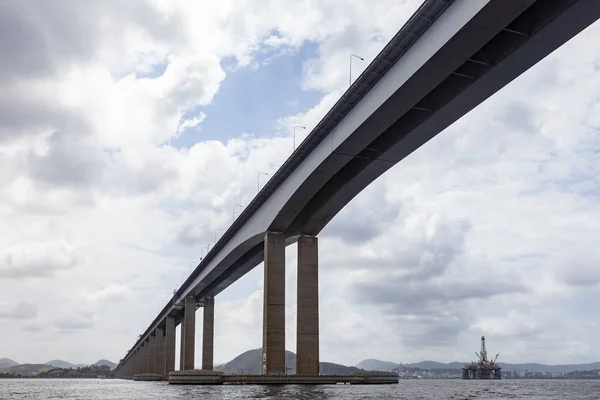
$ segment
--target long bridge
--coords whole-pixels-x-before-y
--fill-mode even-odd
[[[262,374],[267,375],[285,374],[285,246],[297,242],[298,248],[297,327],[297,375],[319,375],[318,254],[318,234],[339,211],[368,185],[393,166],[552,52],[600,18],[600,0],[425,0],[417,10],[283,164],[199,264],[127,352],[116,368],[116,376],[123,378],[149,373],[165,377],[175,369],[175,328],[181,324],[180,371],[193,370],[195,366],[195,311],[203,306],[202,370],[213,370],[214,310],[215,296],[264,260],[264,289]]]

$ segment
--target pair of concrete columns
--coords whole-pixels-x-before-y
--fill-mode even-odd
[[[286,374],[285,357],[285,236],[281,233],[267,232],[264,241],[264,285],[262,374]],[[297,319],[296,375],[319,375],[319,326],[318,283],[318,241],[316,237],[301,235],[298,241]]]
[[[180,370],[193,370],[195,366],[195,322],[196,300],[192,297],[185,298],[184,318],[182,322],[181,339]],[[205,298],[203,302],[204,304],[202,354],[202,370],[213,370],[214,328],[214,298]]]

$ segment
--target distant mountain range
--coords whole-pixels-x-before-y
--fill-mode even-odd
[[[362,369],[366,370],[385,371],[390,371],[395,368],[397,368],[399,364],[387,361],[383,361],[375,359],[366,359],[357,364],[356,367]]]
[[[55,368],[59,368],[70,369],[68,368],[76,369],[79,367],[85,367],[89,364],[73,364],[69,362],[62,360],[52,360],[42,364],[22,364],[25,365],[41,365],[50,366]],[[0,369],[5,368],[10,368],[22,365],[13,360],[6,358],[2,358],[0,361]],[[112,371],[113,369],[118,365],[110,361],[102,359],[91,365],[95,365],[100,366],[104,365],[109,366]]]
[[[100,366],[106,365],[107,366],[112,370],[114,370],[116,368],[117,364],[105,359],[102,359],[93,364],[93,365]]]
[[[400,366],[407,368],[418,368],[426,370],[437,369],[459,369],[467,362],[458,362],[444,363],[428,360],[415,363],[402,364],[374,359],[366,359],[353,366],[346,366],[339,364],[324,362],[320,362],[320,370],[322,374],[346,374],[361,370],[370,370],[387,371],[396,370]],[[234,374],[261,374],[261,363],[262,352],[260,348],[244,352],[229,362],[215,367],[216,370]],[[548,365],[536,363],[524,363],[520,364],[504,363],[497,363],[506,371],[524,371],[557,372],[562,373],[600,369],[600,362],[582,364]],[[22,364],[23,369],[48,370],[50,366],[56,368],[75,368],[88,366],[85,364],[75,364],[62,360],[52,360],[42,364]],[[7,358],[0,358],[0,369],[12,369],[21,366],[18,362]],[[290,351],[286,351],[286,366],[295,371],[296,355]],[[112,371],[118,365],[108,360],[102,359],[91,365],[107,365]]]
[[[7,368],[19,365],[19,363],[7,358],[3,358],[1,359],[0,360],[0,368]]]
[[[83,364],[73,364],[69,362],[61,360],[50,360],[43,364],[49,365],[56,368],[62,368],[67,369],[71,368],[75,369],[78,367],[83,367],[87,365]]]
[[[230,374],[262,374],[262,348],[247,351],[241,354],[229,362],[215,367],[215,370],[224,372]],[[324,362],[320,362],[320,374],[348,374],[360,370],[360,368],[344,366],[339,364]],[[295,371],[296,365],[296,354],[290,351],[286,351],[286,367],[290,369],[290,372]]]
[[[442,363],[434,361],[423,361],[416,363],[402,364],[374,359],[367,359],[357,364],[356,367],[367,370],[391,371],[393,369],[397,369],[400,365],[406,368],[418,368],[426,370],[439,369],[459,369],[467,362],[460,362]],[[600,369],[600,362],[581,364],[555,365],[549,365],[534,363],[510,364],[512,363],[497,363],[506,371],[514,371],[512,370],[522,371],[559,372],[566,373],[568,372]]]

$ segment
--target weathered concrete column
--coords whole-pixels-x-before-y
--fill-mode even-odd
[[[174,371],[175,369],[175,319],[172,317],[166,317],[165,338],[165,376],[168,376],[169,372]]]
[[[264,242],[264,292],[263,319],[262,374],[286,374],[285,363],[285,239],[283,233],[266,232]]]
[[[182,371],[184,370],[184,325],[183,321],[181,321],[180,326],[180,363],[179,370]]]
[[[155,355],[156,353],[155,364],[155,373],[162,376],[166,376],[165,369],[166,365],[165,360],[165,347],[164,328],[157,327],[156,330],[156,348]]]
[[[134,352],[134,369],[133,374],[136,375],[140,374],[140,349],[138,346]]]
[[[149,336],[147,340],[144,344],[145,348],[145,369],[144,373],[150,373],[151,371],[150,363],[151,359],[151,352],[152,354],[151,347],[150,338]]]
[[[143,374],[148,373],[148,368],[147,366],[148,362],[148,358],[147,356],[149,347],[148,342],[144,341],[141,348],[140,349],[140,374]]]
[[[138,348],[138,363],[137,370],[136,374],[142,374],[143,372],[144,363],[143,350],[143,345],[140,345]]]
[[[318,241],[317,237],[301,235],[298,241],[297,304],[297,340],[296,373],[302,375],[319,375],[319,313],[318,290]]]
[[[152,374],[156,373],[156,336],[151,334],[149,336],[149,345],[148,366],[148,373],[152,373]]]
[[[195,339],[195,306],[196,302],[193,297],[186,297],[185,302],[184,319],[182,323],[182,334],[183,370],[194,370]]]
[[[204,298],[203,325],[203,332],[202,355],[202,370],[213,370],[214,333],[214,298]]]

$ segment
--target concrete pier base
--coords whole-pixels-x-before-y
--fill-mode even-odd
[[[355,385],[368,384],[396,384],[400,381],[398,375],[394,373],[378,372],[357,373],[348,375],[228,375],[221,372],[201,370],[191,370],[187,371],[174,371],[169,374],[169,384],[206,385],[238,384],[249,385],[259,385],[306,384],[314,385],[323,384],[351,384]]]
[[[224,383],[223,378],[223,372],[208,370],[188,370],[186,371],[173,371],[169,373],[169,384],[184,384],[207,385],[221,385]]]
[[[149,373],[144,373],[146,374],[142,374],[134,375],[133,380],[136,381],[162,381],[166,379],[166,378],[161,375],[157,374]]]

